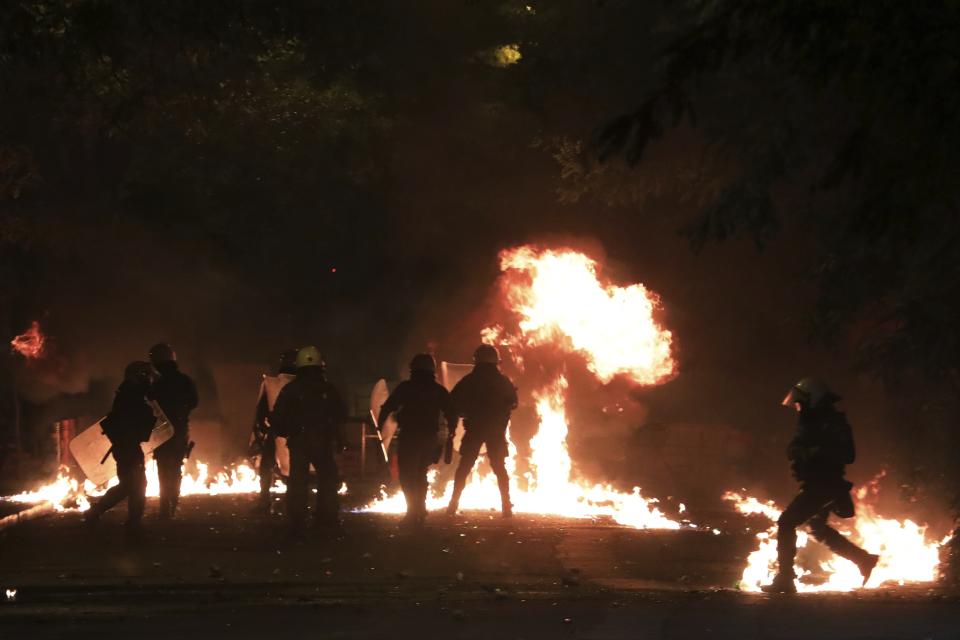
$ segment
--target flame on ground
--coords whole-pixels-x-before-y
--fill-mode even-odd
[[[525,475],[523,488],[516,472],[516,448],[511,441],[506,467],[511,477],[511,497],[516,513],[560,515],[571,518],[609,518],[622,525],[638,528],[679,529],[683,524],[668,517],[657,507],[657,500],[644,498],[636,487],[631,494],[618,492],[607,486],[575,480],[571,476],[571,462],[565,446],[567,427],[563,404],[566,379],[560,378],[554,385],[535,394],[537,409],[540,416],[540,430],[531,442],[533,452],[530,460],[531,472]],[[474,468],[459,503],[462,510],[488,510],[500,508],[500,496],[494,473]],[[406,509],[403,491],[387,496],[385,491],[378,500],[359,510],[367,512],[402,514]],[[446,508],[452,493],[452,480],[442,487],[437,486],[438,471],[430,470],[429,479],[432,489],[427,500],[427,510],[440,510]]]
[[[503,302],[518,321],[516,330],[490,326],[483,331],[484,341],[509,345],[516,365],[523,366],[524,349],[549,344],[561,352],[576,352],[586,358],[588,368],[604,383],[621,374],[637,384],[651,385],[662,383],[674,375],[675,365],[671,355],[671,333],[659,326],[652,316],[659,300],[640,284],[622,287],[599,281],[597,263],[585,254],[570,250],[541,250],[526,246],[501,252]],[[684,525],[662,513],[655,500],[643,498],[638,487],[628,494],[575,477],[566,442],[568,427],[565,410],[567,382],[562,375],[532,394],[539,418],[539,430],[531,441],[530,472],[519,478],[517,471],[517,451],[511,440],[507,465],[511,480],[511,497],[515,512],[558,515],[574,518],[608,517],[618,523],[638,528],[677,529]],[[500,509],[500,496],[494,474],[474,468],[461,498],[460,509]],[[452,481],[438,487],[434,470],[430,476],[431,489],[427,506],[430,511],[445,508],[452,493]],[[385,513],[404,513],[405,505],[402,491],[388,497],[385,492],[380,499],[361,510]]]
[[[867,484],[855,493],[856,516],[851,520],[832,519],[831,524],[869,552],[880,555],[879,562],[865,588],[874,588],[891,583],[899,584],[935,581],[938,577],[939,555],[940,548],[950,537],[934,541],[927,536],[927,528],[908,519],[900,520],[879,516],[871,505],[864,500],[872,485]],[[732,502],[741,513],[762,515],[771,521],[769,528],[757,534],[759,547],[749,555],[740,582],[740,588],[747,591],[760,591],[760,587],[771,582],[776,572],[776,522],[782,512],[775,504],[729,491],[722,497]],[[827,560],[812,559],[814,569],[797,567],[796,589],[801,592],[836,591],[850,591],[861,587],[862,578],[855,564],[832,554]],[[802,529],[797,532],[798,560],[809,550],[810,535]]]
[[[181,496],[255,494],[260,492],[259,475],[253,467],[244,463],[232,465],[226,470],[211,474],[209,464],[197,461],[192,468],[185,465],[181,486]],[[37,489],[1,498],[8,501],[23,503],[52,503],[56,511],[86,511],[90,505],[89,498],[102,496],[107,490],[118,483],[116,476],[103,487],[97,487],[87,480],[82,483],[72,476],[68,467],[61,467],[55,480]],[[159,497],[159,484],[156,461],[151,459],[146,463],[147,497]],[[271,493],[286,493],[286,485],[278,478],[271,489]],[[347,492],[344,483],[340,489],[341,495]]]
[[[27,491],[11,496],[4,496],[2,500],[21,503],[41,503],[50,502],[58,512],[78,508],[72,505],[77,503],[79,497],[83,496],[83,488],[80,482],[71,476],[67,467],[61,467],[55,480],[33,491]],[[87,505],[80,510],[86,510]]]
[[[36,359],[41,357],[44,352],[46,342],[46,338],[42,332],[38,321],[33,321],[30,328],[22,334],[15,337],[11,340],[11,348],[28,359]]]

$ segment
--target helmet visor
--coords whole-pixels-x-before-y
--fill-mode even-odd
[[[792,408],[796,408],[798,404],[802,404],[809,401],[809,397],[810,396],[796,386],[791,388],[782,401],[782,406]]]

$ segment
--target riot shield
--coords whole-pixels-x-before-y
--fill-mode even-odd
[[[388,461],[388,457],[389,445],[397,431],[397,424],[394,416],[389,416],[383,425],[378,425],[377,420],[381,409],[383,405],[389,397],[389,392],[385,379],[380,379],[374,386],[370,398],[370,412],[373,423],[377,427],[380,438],[380,444],[382,453],[385,461]]]
[[[277,399],[282,389],[291,381],[296,377],[292,374],[281,373],[276,376],[264,376],[261,384],[260,393],[257,400],[258,404],[263,396],[266,396],[268,410],[273,411]],[[289,476],[289,467],[290,457],[286,439],[277,437],[275,441],[276,461],[281,476],[285,478]]]
[[[102,418],[82,432],[70,442],[69,449],[75,460],[89,480],[97,486],[104,485],[117,475],[116,463],[112,455],[108,455],[112,445],[102,429]],[[140,444],[146,458],[151,458],[154,450],[174,436],[174,428],[156,401],[148,401],[154,413],[156,421],[148,441]]]

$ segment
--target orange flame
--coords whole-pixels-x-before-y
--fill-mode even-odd
[[[107,490],[119,482],[115,476],[104,486],[98,487],[88,480],[81,482],[73,478],[68,467],[61,467],[55,480],[32,491],[27,491],[16,495],[0,497],[0,500],[23,503],[51,503],[57,511],[85,511],[90,507],[89,498],[102,496]],[[181,485],[181,496],[197,495],[256,494],[260,491],[259,475],[254,468],[244,463],[232,465],[223,471],[216,473],[210,473],[208,464],[199,461],[194,464],[192,469],[185,467]],[[159,485],[156,462],[151,459],[146,464],[147,486],[146,493],[148,497],[158,497]],[[278,478],[271,489],[271,493],[282,494],[286,492],[286,485]],[[347,494],[347,485],[342,483],[339,494]]]
[[[671,354],[672,335],[654,319],[654,312],[660,305],[658,297],[639,283],[624,287],[602,282],[599,276],[600,266],[585,254],[569,250],[541,250],[525,246],[501,252],[501,269],[507,282],[506,301],[509,308],[519,315],[520,340],[522,347],[550,343],[562,349],[577,352],[585,356],[589,369],[603,382],[608,382],[618,375],[625,375],[636,384],[651,385],[660,384],[675,374],[675,364]],[[491,336],[500,331],[495,328],[487,332]]]
[[[871,505],[864,500],[870,485],[866,485],[855,493],[856,516],[850,523],[837,523],[841,531],[868,551],[880,555],[880,560],[865,588],[873,589],[885,584],[902,584],[934,581],[938,577],[939,549],[949,540],[949,536],[939,540],[928,537],[927,527],[919,525],[909,519],[899,520],[879,516]],[[722,497],[732,502],[740,513],[762,515],[771,521],[769,528],[757,534],[758,548],[749,555],[740,582],[740,588],[747,591],[759,591],[761,586],[772,581],[776,572],[776,521],[781,512],[773,502],[765,502],[733,492],[728,492]],[[854,564],[838,557],[831,557],[826,560],[814,561],[814,569],[797,567],[797,590],[803,592],[832,591],[850,591],[861,587],[862,577]],[[797,539],[798,556],[802,556],[810,540],[808,533],[800,530]]]
[[[48,502],[52,504],[57,511],[64,511],[72,509],[71,505],[75,503],[81,505],[79,510],[86,510],[87,506],[84,501],[78,500],[82,495],[83,491],[80,482],[71,476],[68,467],[61,466],[58,471],[58,475],[55,480],[32,491],[28,491],[11,496],[4,496],[0,499],[20,503],[41,503]]]
[[[531,442],[530,473],[524,478],[526,486],[522,486],[516,473],[517,451],[511,440],[507,468],[511,476],[511,497],[516,513],[560,515],[571,518],[608,518],[620,524],[637,528],[678,529],[683,525],[664,514],[657,506],[657,500],[644,498],[637,487],[630,493],[617,492],[609,486],[589,483],[572,475],[572,465],[566,446],[567,423],[563,404],[567,383],[563,377],[534,394],[541,428]],[[491,510],[500,508],[499,490],[494,475],[474,468],[459,504],[463,510]],[[433,489],[427,499],[427,510],[439,510],[446,507],[452,494],[452,481],[443,486],[436,485],[437,471],[432,469],[428,478]],[[400,514],[406,510],[403,491],[390,495],[382,494],[380,499],[360,510],[373,512]]]
[[[540,250],[525,246],[501,252],[501,264],[504,301],[509,311],[520,318],[516,334],[509,334],[501,327],[488,327],[483,333],[485,341],[511,345],[514,362],[521,365],[525,349],[548,344],[563,352],[576,352],[584,356],[590,370],[604,383],[621,374],[638,384],[657,385],[674,375],[675,366],[671,356],[671,334],[657,324],[652,316],[659,300],[640,284],[623,287],[600,282],[597,263],[584,254],[570,250]],[[562,375],[532,394],[539,418],[539,430],[530,443],[529,473],[523,478],[517,477],[517,450],[511,441],[507,469],[511,476],[511,496],[515,512],[559,515],[575,518],[607,518],[631,527],[676,529],[684,526],[661,512],[655,500],[643,498],[638,487],[630,493],[620,493],[609,486],[592,484],[575,476],[566,441],[568,429],[566,410],[567,381]],[[474,469],[459,504],[464,509],[498,509],[500,498],[493,474]],[[402,491],[390,496],[385,495],[363,510],[401,514],[405,509]],[[431,474],[432,494],[428,500],[428,510],[445,508],[452,491],[452,482],[436,487],[436,472]]]
[[[33,321],[30,328],[22,334],[15,337],[11,340],[11,347],[27,359],[36,359],[41,357],[45,351],[46,338],[42,332],[38,321]]]

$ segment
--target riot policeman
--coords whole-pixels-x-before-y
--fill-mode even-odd
[[[160,496],[159,512],[161,519],[169,519],[175,514],[180,492],[182,476],[182,464],[189,451],[189,414],[198,404],[198,396],[194,381],[179,370],[175,351],[168,343],[158,343],[149,350],[149,359],[160,375],[151,389],[151,396],[159,405],[170,421],[174,429],[174,436],[155,450],[154,455],[157,462]]]
[[[851,428],[844,413],[836,409],[835,404],[840,398],[821,379],[804,378],[790,389],[782,404],[798,411],[797,432],[786,449],[793,475],[801,483],[800,492],[782,513],[778,521],[777,547],[778,553],[778,573],[772,583],[762,588],[769,593],[792,593],[796,592],[794,565],[796,550],[796,527],[808,522],[812,534],[832,551],[856,564],[866,584],[880,557],[863,550],[827,524],[831,513],[843,518],[854,517],[854,507],[850,492],[853,485],[844,478],[846,465],[855,461],[855,447]]]
[[[455,474],[454,490],[447,512],[453,516],[457,511],[461,494],[479,453],[481,446],[485,445],[489,462],[497,478],[504,517],[510,517],[512,513],[509,491],[509,478],[505,465],[505,459],[508,454],[506,434],[511,412],[518,406],[517,391],[513,384],[499,369],[499,352],[491,345],[482,344],[474,351],[474,370],[465,376],[453,389],[452,398],[457,414],[463,417],[465,431],[460,448],[461,459]]]
[[[85,519],[88,524],[95,524],[105,512],[126,498],[128,502],[127,534],[133,536],[139,534],[145,505],[146,479],[141,443],[149,440],[155,421],[155,416],[146,399],[156,372],[148,362],[131,362],[126,368],[124,380],[116,391],[111,411],[100,425],[111,444],[111,454],[116,462],[119,483],[108,490],[86,513]]]
[[[426,517],[427,473],[429,466],[439,461],[443,438],[438,437],[442,425],[452,435],[457,423],[457,417],[449,392],[436,381],[436,362],[430,354],[422,353],[416,355],[410,362],[410,379],[401,383],[382,405],[377,423],[382,426],[391,413],[396,413],[399,443],[398,453],[399,480],[407,503],[406,524],[421,525]]]
[[[305,346],[298,351],[296,359],[296,377],[281,390],[270,418],[271,428],[277,437],[286,437],[290,453],[290,471],[287,494],[287,513],[290,520],[292,534],[299,537],[306,526],[309,468],[312,464],[317,474],[317,499],[314,520],[318,528],[334,531],[339,528],[338,484],[339,477],[335,456],[344,447],[340,429],[346,417],[346,407],[338,391],[326,378],[324,360],[317,347]]]
[[[276,467],[276,436],[271,427],[269,417],[270,408],[269,397],[264,383],[261,387],[260,396],[257,404],[251,439],[251,455],[259,455],[260,496],[254,512],[269,514],[270,510],[270,489],[273,484],[274,471]],[[283,352],[280,357],[277,376],[285,382],[292,380],[296,373],[296,349],[291,349]]]

